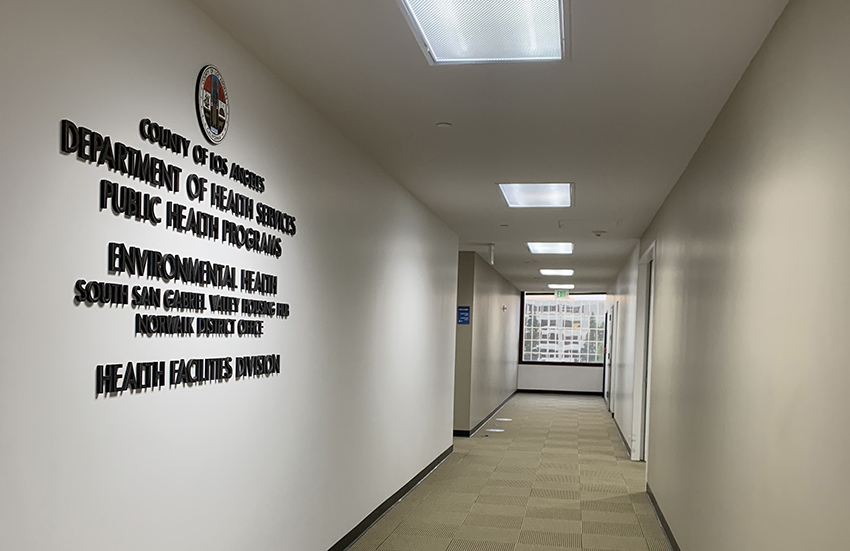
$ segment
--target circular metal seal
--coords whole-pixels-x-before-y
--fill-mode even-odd
[[[199,122],[203,134],[211,144],[216,145],[222,142],[227,132],[229,123],[229,101],[226,86],[219,70],[214,65],[207,65],[200,72],[197,83],[196,98],[196,108]]]

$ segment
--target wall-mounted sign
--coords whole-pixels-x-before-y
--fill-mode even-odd
[[[469,306],[458,306],[457,321],[458,325],[470,325],[470,310],[471,310]]]
[[[227,132],[229,121],[229,99],[224,81],[218,69],[212,65],[207,65],[200,72],[197,84],[196,97],[196,108],[200,126],[205,137],[211,144],[216,145],[222,142]]]
[[[190,357],[101,363],[95,367],[95,396],[133,395],[148,389],[172,388],[277,375],[281,369],[281,354],[206,357],[203,352],[207,339],[229,339],[233,342],[264,339],[270,327],[290,317],[290,304],[279,299],[278,275],[243,267],[242,258],[232,254],[226,262],[204,255],[200,259],[186,239],[178,237],[165,251],[146,245],[142,234],[135,243],[105,240],[106,273],[83,274],[73,284],[74,302],[81,307],[104,306],[104,316],[123,309],[134,313],[124,332],[136,342],[158,339],[182,339],[198,343]],[[296,218],[266,203],[259,195],[265,192],[265,177],[199,144],[193,145],[187,135],[145,117],[138,124],[140,142],[116,138],[63,118],[60,123],[60,153],[101,171],[109,179],[96,177],[90,190],[91,210],[163,234],[180,234],[251,254],[280,259],[283,254],[283,240],[296,234]],[[228,128],[229,107],[226,87],[217,69],[209,64],[201,71],[197,84],[196,107],[203,134],[212,144],[220,143]],[[228,179],[245,187],[233,188]],[[161,154],[149,147],[160,147]]]
[[[555,294],[556,294],[556,299],[567,299],[569,298],[569,294],[567,290],[557,290]]]

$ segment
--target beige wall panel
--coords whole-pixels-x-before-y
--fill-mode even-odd
[[[470,313],[470,325],[457,325],[456,333],[454,407],[454,430],[470,431],[470,409],[473,345],[473,321]],[[458,285],[457,294],[458,306],[468,306],[471,313],[474,297],[474,291],[476,256],[473,252],[460,252],[458,260]]]
[[[656,291],[649,450],[649,481],[681,547],[687,551],[845,549],[850,541],[850,429],[850,400],[850,338],[850,285],[850,105],[850,3],[845,0],[792,0],[642,241],[643,248],[656,241]]]
[[[634,388],[636,362],[635,357],[635,340],[637,328],[637,311],[639,246],[636,245],[625,266],[621,271],[615,284],[609,291],[607,308],[618,304],[617,327],[614,332],[612,378],[611,390],[615,420],[629,447],[633,446]]]
[[[517,377],[520,311],[520,292],[480,256],[474,253],[475,277],[472,317],[473,342],[470,405],[470,427],[477,425],[517,389]]]
[[[517,377],[520,311],[520,292],[475,252],[459,252],[458,306],[471,306],[470,325],[458,325],[455,378],[455,409],[454,430],[470,431],[477,425],[517,389]]]

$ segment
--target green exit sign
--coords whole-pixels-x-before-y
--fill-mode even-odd
[[[559,299],[566,299],[570,296],[567,290],[557,290],[556,293],[556,298]]]

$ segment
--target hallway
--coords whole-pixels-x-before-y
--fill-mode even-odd
[[[517,394],[474,437],[454,439],[454,453],[350,547],[351,551],[549,551],[560,549],[643,551],[669,551],[669,547],[645,492],[645,464],[629,461],[626,450],[601,397],[536,394]]]

